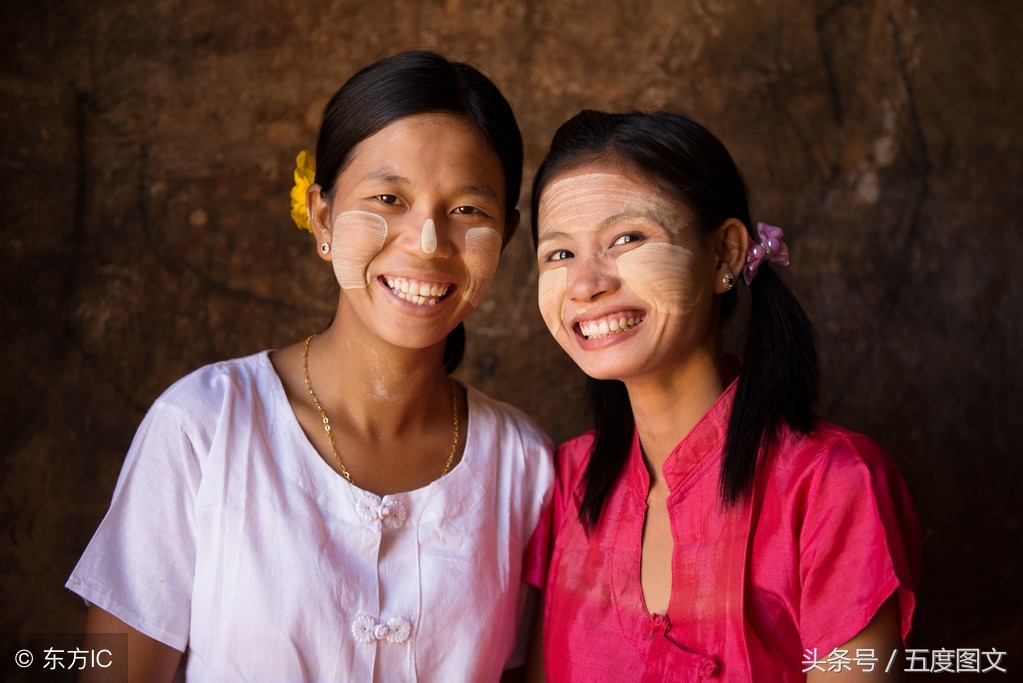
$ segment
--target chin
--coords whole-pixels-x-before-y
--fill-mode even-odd
[[[445,343],[449,331],[439,329],[430,331],[391,330],[381,335],[382,339],[392,346],[413,350],[421,350]]]
[[[600,380],[619,380],[629,375],[628,369],[623,367],[617,363],[596,363],[583,361],[573,358],[573,360],[580,369],[590,378]]]

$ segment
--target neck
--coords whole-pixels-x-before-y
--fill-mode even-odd
[[[725,358],[719,348],[712,352],[701,353],[681,367],[665,372],[651,374],[625,382],[644,454],[650,467],[652,476],[659,478],[664,462],[674,449],[691,431],[718,399],[724,390]]]
[[[430,422],[442,413],[445,421],[450,412],[449,381],[443,366],[444,342],[424,349],[408,349],[395,347],[376,339],[371,343],[336,321],[311,343],[308,361],[310,378],[315,391],[328,413],[345,413],[356,423],[363,425],[367,434],[399,433],[411,427]]]

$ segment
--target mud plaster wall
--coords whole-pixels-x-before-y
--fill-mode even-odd
[[[872,435],[890,451],[907,478],[925,529],[924,570],[914,644],[922,648],[1000,647],[1022,671],[1021,465],[1013,434],[1021,415],[1023,329],[1019,189],[1023,181],[1019,57],[1023,5],[999,0],[689,1],[674,0],[350,2],[117,2],[4,3],[0,18],[0,144],[3,361],[0,365],[0,509],[4,632],[77,631],[85,608],[61,586],[107,505],[126,447],[147,406],[168,384],[201,364],[286,344],[324,327],[331,309],[322,285],[329,276],[308,237],[289,222],[288,194],[296,151],[313,145],[320,109],[335,88],[359,66],[403,48],[426,46],[480,66],[501,85],[515,107],[526,143],[526,187],[558,123],[581,108],[680,108],[709,125],[728,144],[756,195],[758,217],[785,227],[794,263],[782,272],[820,329],[825,375],[821,412],[832,420]],[[459,378],[527,410],[559,440],[586,427],[578,406],[582,379],[550,339],[536,310],[533,257],[524,228],[505,252],[495,287],[469,322],[470,343]]]

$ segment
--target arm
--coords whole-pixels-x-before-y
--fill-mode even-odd
[[[524,680],[528,683],[546,683],[544,664],[543,637],[544,607],[545,602],[541,594],[538,601],[534,616],[531,635],[524,670]]]
[[[800,633],[805,642],[818,644],[856,636],[836,648],[847,651],[846,657],[859,660],[849,670],[828,672],[829,680],[905,680],[905,659],[900,655],[893,660],[892,653],[901,653],[910,629],[919,581],[920,527],[903,482],[894,464],[879,446],[865,437],[855,435],[840,439],[832,446],[825,467],[815,475],[813,485],[806,497],[806,514],[800,536],[801,578]],[[873,672],[861,660],[871,649],[876,660]],[[862,608],[879,604],[872,617]],[[836,657],[831,666],[847,669]],[[892,671],[884,672],[890,661]],[[856,650],[867,651],[858,657]]]
[[[885,681],[905,681],[903,660],[898,657],[892,665],[892,670],[885,674],[884,670],[893,651],[902,649],[902,642],[900,632],[900,614],[897,595],[892,595],[882,605],[867,626],[850,640],[837,648],[855,654],[857,649],[871,649],[878,661],[873,671],[869,673],[854,666],[851,670],[837,671],[827,671],[811,670],[807,676],[807,683],[833,682],[837,683]]]
[[[525,661],[523,665],[514,669],[505,670],[500,683],[546,683],[544,667],[542,632],[544,616],[544,601],[542,593],[534,588],[535,594],[534,608],[527,610],[533,614],[529,617],[530,625],[529,640],[526,646]]]
[[[183,654],[171,647],[149,637],[129,626],[113,615],[95,606],[90,606],[86,623],[85,648],[89,650],[93,641],[101,634],[127,634],[127,679],[128,683],[141,682],[173,682]],[[86,668],[79,679],[79,683],[96,683],[110,680],[107,670],[99,668]]]

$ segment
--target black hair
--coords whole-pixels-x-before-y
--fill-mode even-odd
[[[381,59],[357,72],[330,99],[324,110],[316,148],[316,172],[314,182],[320,185],[322,194],[329,196],[340,173],[344,171],[357,144],[399,119],[416,114],[444,112],[463,116],[477,127],[500,160],[505,175],[506,219],[511,217],[519,200],[523,162],[523,145],[521,135],[511,107],[496,85],[476,68],[463,63],[450,61],[439,53],[426,50],[410,50]],[[453,372],[464,354],[465,328],[460,324],[447,338],[444,356],[447,372]],[[511,239],[516,224],[506,221],[504,243]]]
[[[758,240],[751,223],[747,185],[723,143],[700,124],[678,113],[662,112],[614,114],[584,110],[561,126],[553,138],[549,153],[535,175],[531,197],[532,235],[536,245],[539,200],[545,187],[557,174],[595,162],[619,163],[636,170],[657,187],[682,201],[692,213],[696,230],[703,239],[730,217],[741,220],[754,242]],[[719,476],[719,493],[723,506],[734,506],[750,495],[760,456],[774,446],[782,420],[795,430],[807,434],[814,425],[813,405],[817,399],[818,363],[815,333],[810,321],[789,288],[766,263],[761,265],[749,288],[751,293],[750,313],[736,395],[728,427],[725,450]],[[589,380],[587,393],[595,428],[595,440],[583,481],[583,494],[580,518],[587,530],[596,527],[606,500],[623,469],[631,446],[634,421],[625,385],[617,380]],[[736,291],[721,294],[721,321],[735,313]]]

